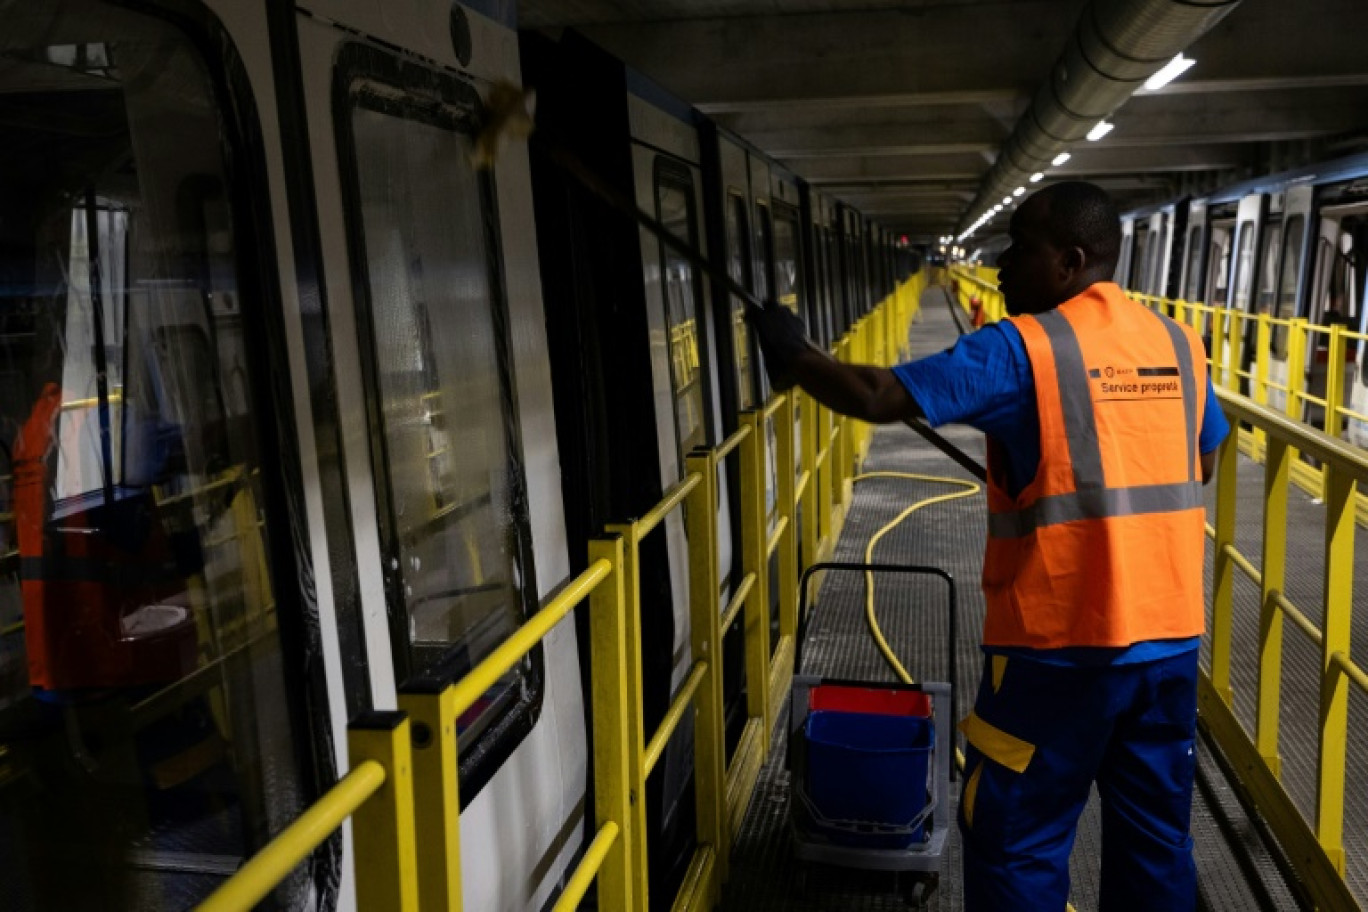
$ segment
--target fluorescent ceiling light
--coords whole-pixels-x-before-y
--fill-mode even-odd
[[[1025,193],[1025,186],[1019,187],[1014,190],[1012,195],[1015,197],[1019,197]]]
[[[1013,197],[1009,196],[1004,196],[1002,201],[1002,205],[1005,206],[1010,205]]]
[[[1043,172],[1037,172],[1032,174],[1029,179],[1031,183],[1036,183],[1040,182],[1043,178],[1045,176]]]
[[[1145,90],[1156,91],[1162,88],[1184,73],[1196,63],[1195,59],[1187,58],[1180,52],[1169,63],[1149,77],[1144,84]]]
[[[1071,158],[1071,154],[1067,152],[1060,152],[1052,161],[1053,166],[1060,166],[1067,162]]]
[[[1104,120],[1097,123],[1089,132],[1086,137],[1088,141],[1098,141],[1113,130],[1114,125]]]

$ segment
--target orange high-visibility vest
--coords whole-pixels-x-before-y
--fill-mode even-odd
[[[1042,455],[1036,477],[1015,497],[1009,496],[997,443],[989,443],[989,530],[983,576],[986,603],[984,645],[1040,648],[1124,646],[1147,640],[1198,636],[1204,628],[1203,590],[1204,512],[1198,442],[1206,398],[1207,373],[1203,345],[1195,332],[1128,299],[1115,283],[1098,283],[1050,312],[1011,319],[1023,337],[1035,381]]]

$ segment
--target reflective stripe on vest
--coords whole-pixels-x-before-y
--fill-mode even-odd
[[[1187,510],[1204,504],[1201,483],[1196,474],[1198,430],[1194,367],[1190,347],[1180,328],[1162,315],[1152,314],[1161,322],[1173,345],[1182,389],[1188,460],[1188,481],[1179,483],[1118,488],[1106,488],[1094,408],[1090,393],[1089,380],[1077,336],[1066,318],[1055,310],[1034,316],[1047,335],[1054,358],[1060,402],[1074,480],[1074,492],[1043,496],[1019,510],[989,513],[988,531],[991,538],[1018,538],[1030,535],[1039,528],[1065,522]]]

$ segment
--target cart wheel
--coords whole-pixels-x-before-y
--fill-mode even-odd
[[[930,900],[937,890],[939,881],[939,874],[934,873],[912,879],[908,885],[909,888],[905,891],[905,898],[909,907],[920,912],[924,912],[929,906]]]

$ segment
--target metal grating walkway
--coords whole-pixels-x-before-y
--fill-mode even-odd
[[[893,874],[798,863],[793,856],[788,824],[789,780],[784,765],[785,739],[780,735],[760,776],[745,822],[735,839],[730,876],[721,907],[730,912],[839,912],[907,909]],[[1254,824],[1248,818],[1218,766],[1203,747],[1193,814],[1202,908],[1219,912],[1298,909],[1298,905]],[[913,515],[878,543],[875,561],[940,565],[958,581],[960,622],[956,647],[962,715],[975,689],[982,662],[978,644],[985,606],[978,586],[987,511],[982,494],[931,506]],[[822,586],[804,659],[804,671],[866,679],[894,679],[869,635],[864,617],[863,574],[831,573]],[[900,578],[898,582],[875,583],[878,620],[893,650],[914,676],[930,680],[947,679],[945,587],[938,579]],[[874,479],[856,483],[854,501],[832,560],[862,560],[869,538],[913,501],[949,491],[951,486],[918,481]],[[966,478],[964,473],[905,427],[881,427],[875,434],[863,471],[895,471]],[[1072,860],[1073,902],[1079,912],[1096,912],[1100,819],[1095,795],[1081,822]],[[913,358],[932,353],[952,344],[957,332],[941,289],[931,287],[923,296],[921,321],[913,328]],[[927,908],[944,912],[962,908],[957,832],[952,831],[939,889]],[[942,433],[976,458],[983,459],[982,435],[967,428],[949,427]],[[954,782],[951,797],[957,802],[959,783]],[[1289,591],[1291,586],[1293,558],[1289,555]]]

